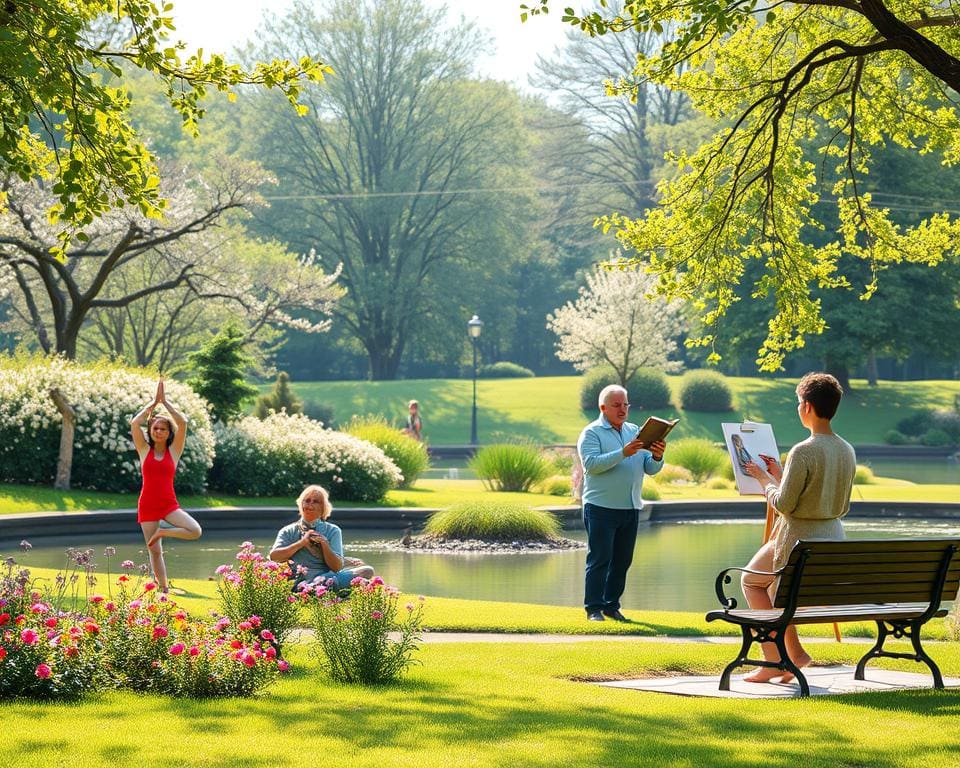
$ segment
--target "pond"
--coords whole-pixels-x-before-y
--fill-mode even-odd
[[[582,605],[584,550],[529,554],[427,554],[399,551],[386,551],[370,543],[396,537],[396,531],[345,531],[346,553],[364,557],[388,583],[410,593],[446,597],[576,606]],[[704,611],[716,607],[714,580],[721,568],[745,564],[758,546],[763,527],[755,520],[653,523],[640,527],[624,600],[624,609]],[[231,562],[241,539],[238,535],[209,535],[196,542],[165,541],[168,567],[174,581],[177,577],[202,578],[210,576],[218,564]],[[142,539],[133,536],[109,541],[77,536],[68,542],[38,541],[30,552],[0,551],[0,559],[11,555],[24,566],[59,567],[65,563],[64,547],[93,548],[101,572],[105,566],[102,550],[106,544],[118,548],[113,567],[123,559],[146,562]],[[960,535],[960,521],[884,520],[855,519],[846,523],[849,538]],[[274,532],[263,531],[248,538],[265,550],[273,543]],[[583,531],[566,531],[567,536],[583,540]]]

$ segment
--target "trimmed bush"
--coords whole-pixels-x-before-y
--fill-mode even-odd
[[[480,501],[456,505],[430,515],[423,533],[441,539],[479,539],[488,541],[541,540],[555,540],[560,534],[561,527],[556,517],[548,511],[534,509],[515,503]]]
[[[426,445],[388,424],[382,416],[370,416],[361,418],[353,418],[345,432],[379,447],[394,463],[399,469],[403,477],[400,487],[409,488],[424,471],[429,468],[429,456]]]
[[[692,473],[695,482],[701,482],[714,474],[722,471],[723,466],[730,462],[726,451],[716,446],[712,441],[701,438],[684,438],[668,445],[667,451],[669,462],[684,467]]]
[[[526,492],[533,485],[543,480],[552,473],[550,464],[537,446],[519,443],[504,443],[480,448],[468,464],[488,488],[495,491],[505,491]]]
[[[735,487],[734,481],[720,477],[713,477],[707,481],[706,486],[708,489],[721,490],[727,490]]]
[[[305,400],[302,412],[307,416],[313,420],[319,422],[325,427],[329,429],[337,429],[339,425],[336,420],[334,407],[332,405],[313,400]]]
[[[908,437],[919,437],[932,427],[932,411],[928,409],[915,411],[900,419],[896,425],[896,431]]]
[[[566,475],[554,475],[545,479],[540,486],[542,493],[555,496],[570,497],[572,494],[572,481],[570,476]]]
[[[0,482],[50,484],[55,478],[62,422],[60,413],[47,393],[56,386],[76,411],[76,426],[71,482],[72,487],[114,492],[134,492],[141,487],[141,474],[130,434],[129,420],[156,394],[156,375],[106,362],[84,365],[58,357],[16,355],[0,357]],[[205,402],[186,385],[168,379],[165,386],[171,402],[190,420],[186,445],[175,476],[176,490],[183,493],[198,493],[204,491],[208,469],[213,464],[214,438]]]
[[[952,410],[943,410],[939,409],[932,412],[931,417],[931,428],[941,430],[949,436],[953,444],[960,443],[960,413]]]
[[[655,476],[656,482],[668,484],[673,483],[692,483],[694,480],[693,475],[689,470],[682,466],[670,463],[665,463],[661,469]],[[669,449],[672,453],[672,443]]]
[[[670,407],[672,394],[666,374],[656,369],[642,368],[630,378],[626,385],[631,403],[637,404],[635,410],[656,410]],[[587,413],[597,412],[599,392],[607,385],[620,383],[614,370],[607,368],[596,368],[585,374],[582,381],[580,396],[580,408]]]
[[[531,370],[514,362],[502,361],[493,364],[483,365],[478,368],[478,378],[490,379],[499,378],[528,378],[535,377],[535,373]]]
[[[921,444],[932,447],[942,447],[954,445],[955,441],[947,432],[942,429],[936,428],[932,428],[923,434],[920,439]]]
[[[289,375],[285,372],[280,372],[271,392],[258,398],[253,413],[258,418],[266,418],[270,411],[278,412],[285,411],[290,414],[303,413],[303,404],[293,392],[290,383]]]
[[[262,420],[249,416],[226,426],[216,424],[217,454],[210,476],[211,487],[226,492],[249,496],[296,496],[307,484],[318,483],[327,488],[332,499],[349,499],[355,501],[377,501],[402,481],[402,475],[394,463],[377,447],[351,435],[326,429],[306,416],[275,413]]]
[[[682,380],[680,394],[681,406],[684,410],[698,412],[723,412],[732,410],[733,406],[731,389],[724,376],[718,372],[705,370],[696,370],[688,373]]]
[[[655,501],[660,500],[661,494],[658,486],[647,477],[641,489],[641,499],[648,501]]]
[[[897,430],[888,430],[884,436],[884,442],[890,445],[905,445],[910,442],[910,438],[905,434]]]

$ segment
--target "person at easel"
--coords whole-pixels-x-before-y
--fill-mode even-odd
[[[747,565],[748,570],[770,573],[782,568],[797,541],[810,538],[843,539],[845,535],[840,519],[848,512],[856,464],[855,452],[851,445],[834,433],[831,423],[842,397],[842,388],[834,376],[823,373],[809,373],[802,378],[796,388],[799,419],[811,436],[791,448],[782,471],[777,458],[759,454],[765,468],[752,461],[744,465],[744,472],[760,482],[769,505],[776,513],[770,536]],[[744,595],[751,609],[772,609],[771,592],[776,589],[776,577],[745,572],[741,581]],[[795,627],[790,626],[784,638],[790,658],[801,668],[812,661],[800,643]],[[779,677],[780,682],[789,682],[794,676],[774,668],[761,667],[743,678],[747,682],[764,683]],[[774,643],[763,643],[761,647],[766,661],[780,661]]]

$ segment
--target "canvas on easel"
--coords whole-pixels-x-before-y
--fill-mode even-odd
[[[758,481],[745,473],[744,468],[750,461],[757,464],[762,468],[766,468],[761,455],[773,457],[779,463],[779,450],[770,424],[746,421],[741,423],[722,423],[722,428],[725,442],[731,458],[737,489],[741,495],[763,495],[763,489]]]

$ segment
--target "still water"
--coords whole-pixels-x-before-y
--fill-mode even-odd
[[[366,559],[387,582],[409,593],[448,597],[575,606],[581,606],[584,550],[529,554],[430,554],[383,550],[370,542],[396,537],[396,531],[344,531],[346,552]],[[716,607],[713,582],[721,568],[745,564],[759,545],[763,526],[753,519],[724,521],[651,523],[640,527],[624,600],[624,609],[701,611]],[[242,539],[236,535],[207,535],[195,542],[165,541],[166,558],[171,578],[209,578],[218,564],[231,562]],[[57,567],[65,564],[64,547],[93,548],[99,572],[106,570],[103,548],[107,545],[115,546],[118,554],[112,560],[113,571],[124,558],[139,563],[146,561],[142,538],[132,537],[110,541],[80,537],[61,543],[39,542],[27,553],[0,547],[0,559],[11,555],[24,566]],[[960,521],[884,520],[848,520],[846,527],[849,538],[960,535]],[[266,551],[273,543],[273,531],[249,535],[249,539]],[[583,540],[583,531],[567,531],[566,536]]]

